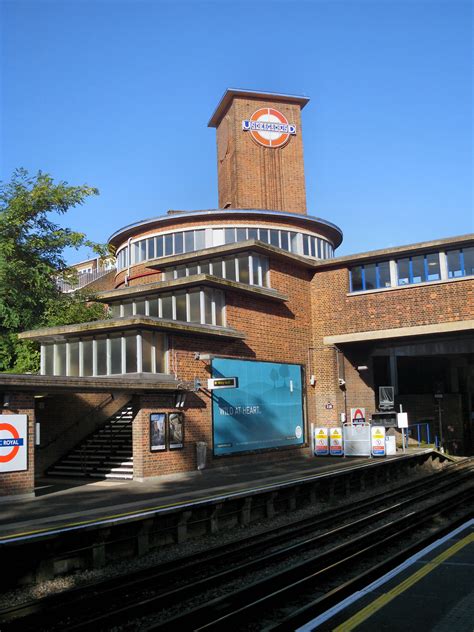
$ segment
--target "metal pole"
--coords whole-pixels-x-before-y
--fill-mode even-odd
[[[401,428],[402,432],[402,446],[403,452],[405,455],[406,450],[405,441],[405,435],[404,428]],[[400,407],[400,411],[398,412],[402,413],[403,411],[402,405],[400,403],[399,409]]]
[[[440,452],[444,453],[443,440],[442,418],[441,401],[441,399],[439,399],[438,402],[439,426],[439,434],[440,448]]]

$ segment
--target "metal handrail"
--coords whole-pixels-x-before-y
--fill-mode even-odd
[[[72,282],[65,281],[64,279],[57,279],[56,281],[59,288],[61,292],[71,292],[81,288],[109,273],[116,270],[116,268],[102,268],[78,275],[76,280]]]

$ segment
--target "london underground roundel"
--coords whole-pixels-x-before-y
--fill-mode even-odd
[[[242,121],[242,127],[243,131],[248,131],[253,139],[262,146],[274,148],[280,147],[286,144],[291,136],[296,134],[296,125],[290,124],[284,115],[274,108],[267,107],[260,109],[253,113],[250,119]]]

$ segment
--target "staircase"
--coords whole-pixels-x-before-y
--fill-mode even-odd
[[[73,477],[87,477],[101,479],[133,480],[133,464],[132,423],[135,413],[132,404],[127,404],[114,415],[102,426],[87,437],[70,452],[48,469],[47,474],[52,476]]]

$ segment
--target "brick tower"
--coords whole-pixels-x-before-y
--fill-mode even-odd
[[[306,201],[301,121],[301,110],[309,101],[307,97],[239,90],[228,88],[207,126],[216,128],[217,148],[219,208],[274,210],[306,214]]]

